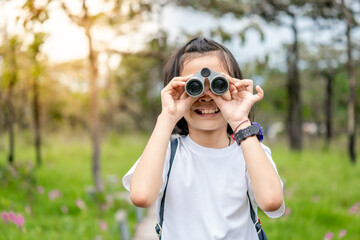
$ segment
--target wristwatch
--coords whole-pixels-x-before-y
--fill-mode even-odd
[[[256,135],[259,141],[262,141],[263,137],[263,132],[260,125],[257,123],[253,122],[252,125],[247,127],[247,128],[240,130],[236,133],[235,132],[234,137],[239,146],[240,145],[242,141],[251,136],[252,136]]]

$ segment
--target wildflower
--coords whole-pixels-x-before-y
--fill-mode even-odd
[[[331,232],[327,232],[324,237],[324,240],[331,240],[334,236],[335,235]]]
[[[359,206],[359,202],[355,203],[349,210],[349,214],[353,214],[358,210]]]
[[[100,220],[99,222],[99,226],[102,231],[106,231],[108,227],[106,222],[104,220]]]
[[[25,208],[26,213],[30,215],[31,213],[31,207],[28,205],[26,205]]]
[[[57,198],[61,197],[61,195],[62,195],[60,190],[55,190],[57,189],[50,191],[48,194],[48,198],[51,200],[53,200]]]
[[[9,218],[11,222],[15,222],[16,218],[16,214],[14,212],[10,212],[8,215]]]
[[[5,224],[9,221],[9,214],[6,212],[1,212],[1,217]]]
[[[339,233],[339,238],[342,238],[346,235],[347,231],[343,229],[343,231],[342,229]]]
[[[68,207],[64,205],[61,206],[61,211],[63,214],[67,214],[68,212]]]
[[[14,222],[19,228],[22,228],[25,222],[25,219],[22,214],[18,214],[15,219]]]
[[[16,214],[13,212],[2,212],[1,215],[2,220],[3,218],[4,223],[6,223],[11,222],[15,224],[20,228],[22,228],[25,222],[25,219],[22,214]]]
[[[77,207],[81,209],[85,209],[86,207],[86,205],[82,199],[77,199],[76,202]]]
[[[44,188],[41,186],[37,186],[37,191],[39,194],[43,194],[44,192]]]

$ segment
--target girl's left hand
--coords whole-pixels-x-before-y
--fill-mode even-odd
[[[248,118],[249,113],[253,105],[264,97],[264,92],[260,86],[256,86],[257,94],[253,94],[253,81],[249,79],[245,79],[241,80],[234,78],[224,73],[220,73],[228,79],[230,85],[229,92],[220,96],[213,94],[209,89],[208,94],[212,97],[219,108],[224,118],[230,125],[234,129],[241,122]]]

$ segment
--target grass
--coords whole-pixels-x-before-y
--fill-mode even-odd
[[[28,163],[34,163],[34,151],[31,145],[31,137],[23,134],[22,138],[17,140],[16,149],[17,175],[10,171],[6,159],[6,143],[4,138],[0,138],[0,211],[11,211],[23,214],[26,220],[24,227],[21,231],[13,224],[4,224],[0,219],[0,239],[4,240],[23,239],[68,239],[119,239],[119,230],[114,218],[115,212],[120,209],[127,209],[129,216],[130,226],[132,230],[136,222],[135,217],[135,208],[123,200],[116,198],[117,194],[124,191],[121,182],[121,178],[139,156],[146,143],[146,135],[128,135],[124,136],[110,135],[103,141],[101,150],[102,162],[102,176],[106,184],[106,193],[101,199],[106,199],[112,196],[112,201],[104,201],[108,205],[100,210],[95,200],[86,190],[87,186],[92,186],[91,171],[91,158],[90,143],[87,136],[83,137],[61,134],[46,137],[43,150],[43,165],[38,168],[32,168]],[[269,239],[324,239],[325,233],[334,233],[333,239],[339,239],[339,233],[345,229],[346,234],[342,239],[360,239],[360,209],[356,209],[356,203],[360,202],[359,187],[360,166],[351,164],[347,158],[346,152],[339,147],[324,151],[319,147],[313,146],[307,147],[303,152],[292,152],[287,149],[287,145],[280,143],[270,144],[273,157],[284,183],[284,191],[287,210],[286,215],[278,219],[270,219],[260,212],[260,217],[265,231]],[[53,190],[61,191],[61,196],[53,200],[49,200],[49,193]],[[86,208],[79,208],[75,202],[79,199],[85,203]],[[99,222],[104,221],[107,226],[106,230],[101,229]],[[354,213],[349,211],[354,206]],[[41,195],[41,188],[45,191]]]
[[[326,233],[331,233],[328,235],[334,235],[333,239],[360,239],[360,209],[356,209],[356,204],[360,204],[360,193],[359,195],[360,183],[359,179],[360,173],[360,164],[355,165],[351,164],[345,151],[338,146],[331,150],[325,151],[315,147],[308,147],[307,150],[300,152],[291,152],[280,145],[271,146],[273,157],[276,162],[278,170],[284,182],[284,192],[287,210],[287,214],[279,219],[270,219],[261,214],[261,218],[264,228],[270,239],[324,239]],[[341,231],[347,234],[343,237],[339,236]],[[354,206],[354,213],[350,213],[350,208]]]
[[[31,145],[31,139],[24,135],[21,139],[17,139],[16,150],[16,174],[11,170],[6,162],[5,139],[1,137],[0,150],[0,211],[13,212],[23,214],[26,220],[24,228],[20,231],[15,224],[6,224],[0,219],[0,239],[4,240],[23,239],[49,239],[54,240],[59,239],[119,239],[120,233],[114,217],[115,212],[120,209],[124,209],[128,211],[130,227],[133,231],[136,221],[135,216],[135,208],[125,200],[117,197],[124,189],[121,183],[121,178],[137,159],[145,144],[146,139],[142,136],[134,136],[130,135],[121,137],[113,135],[108,137],[102,144],[102,171],[106,192],[103,196],[99,196],[103,203],[101,211],[93,196],[85,190],[92,186],[91,165],[91,156],[90,143],[86,136],[82,137],[61,134],[45,138],[43,150],[43,165],[39,167],[32,167],[30,163],[34,163],[34,151]],[[61,196],[51,200],[48,195],[55,190],[59,190]],[[85,208],[79,208],[75,202],[80,201],[85,203]],[[101,229],[100,222],[106,222],[106,230]]]

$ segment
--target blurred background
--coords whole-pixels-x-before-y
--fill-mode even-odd
[[[309,1],[275,0],[255,1],[239,0],[200,0],[196,1],[180,0],[34,0],[1,0],[0,5],[0,213],[0,239],[128,239],[135,236],[137,227],[146,211],[132,207],[120,179],[139,157],[161,110],[162,69],[165,60],[174,50],[195,36],[205,36],[226,45],[232,52],[237,60],[245,78],[252,79],[265,90],[265,98],[256,105],[256,121],[261,123],[265,131],[265,144],[271,147],[274,160],[284,183],[286,214],[279,219],[270,219],[260,213],[264,229],[270,239],[360,239],[360,168],[357,162],[360,148],[358,122],[360,110],[359,92],[360,60],[360,2],[347,0],[313,0]]]

